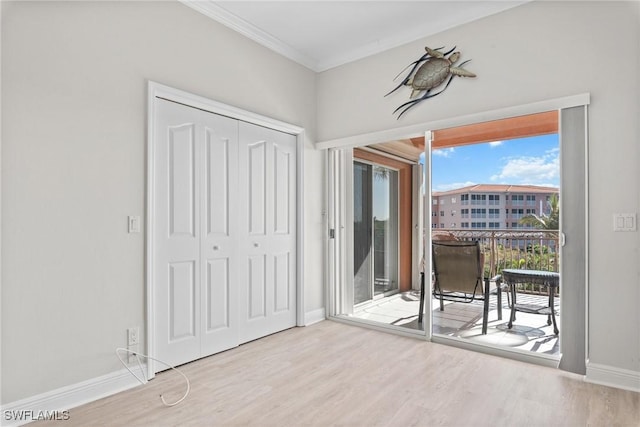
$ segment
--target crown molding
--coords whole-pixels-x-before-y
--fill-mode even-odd
[[[312,59],[266,32],[217,5],[211,0],[179,0],[180,2],[193,9],[239,33],[260,44],[314,71],[318,72],[318,64]]]
[[[499,7],[493,7],[489,9],[471,10],[462,9],[455,18],[437,21],[426,27],[414,28],[408,28],[393,35],[381,38],[364,45],[323,58],[314,59],[258,27],[232,13],[220,6],[213,0],[177,0],[185,5],[273,51],[318,73],[398,47],[473,21],[486,16],[495,14],[514,7],[519,6],[533,0],[510,0],[501,2]]]

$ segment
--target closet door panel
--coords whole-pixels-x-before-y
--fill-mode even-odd
[[[246,270],[240,270],[240,282],[249,284],[248,289],[240,288],[239,329],[240,344],[290,327],[295,326],[295,290],[296,228],[295,224],[296,208],[296,138],[288,134],[241,122],[239,133],[239,192],[241,199],[239,205],[240,225],[240,256],[245,259]],[[260,259],[260,268],[255,266]]]
[[[238,227],[237,212],[238,124],[237,120],[202,111],[200,119],[203,146],[202,175],[201,211],[203,220],[203,232],[201,236],[202,282],[202,295],[201,308],[203,315],[201,320],[202,328],[202,357],[231,348],[238,345],[237,328],[237,318],[238,258],[237,231]]]
[[[154,132],[156,139],[154,155],[155,220],[154,235],[154,277],[155,283],[154,304],[156,311],[156,353],[161,360],[173,365],[187,362],[200,356],[200,237],[200,213],[197,202],[200,189],[200,167],[197,161],[200,154],[198,140],[198,110],[163,100],[156,100],[156,122]]]

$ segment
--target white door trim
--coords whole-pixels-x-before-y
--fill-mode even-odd
[[[148,80],[147,103],[147,154],[146,211],[145,242],[146,240],[145,273],[146,307],[146,354],[154,358],[156,354],[154,335],[156,330],[155,319],[156,313],[153,300],[155,288],[154,267],[154,261],[155,200],[154,176],[155,170],[155,138],[154,131],[156,122],[155,105],[155,100],[159,98],[175,102],[206,111],[290,134],[295,135],[297,143],[297,153],[296,157],[297,167],[297,198],[296,221],[297,225],[296,286],[296,323],[299,327],[304,325],[304,273],[303,269],[304,229],[303,176],[305,133],[304,128],[214,101],[210,99]],[[155,374],[155,363],[150,358],[147,368],[148,378],[153,378]]]

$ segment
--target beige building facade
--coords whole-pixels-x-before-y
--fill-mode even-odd
[[[509,185],[479,184],[442,192],[432,192],[431,229],[476,229],[480,230],[495,229],[515,229],[532,228],[519,223],[520,219],[530,214],[547,215],[551,212],[549,202],[553,194],[559,194],[559,189],[555,187],[549,187],[522,185]]]

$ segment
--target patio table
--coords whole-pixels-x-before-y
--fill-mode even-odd
[[[547,324],[550,325],[553,321],[554,332],[557,336],[559,333],[555,317],[554,298],[556,290],[559,287],[560,273],[537,270],[513,269],[504,269],[502,272],[502,278],[509,286],[509,291],[512,297],[512,308],[508,328],[512,328],[513,321],[515,320],[515,313],[518,311],[529,313],[547,315]],[[548,306],[544,306],[533,304],[517,304],[516,299],[516,290],[517,284],[528,283],[546,286],[548,289]]]

